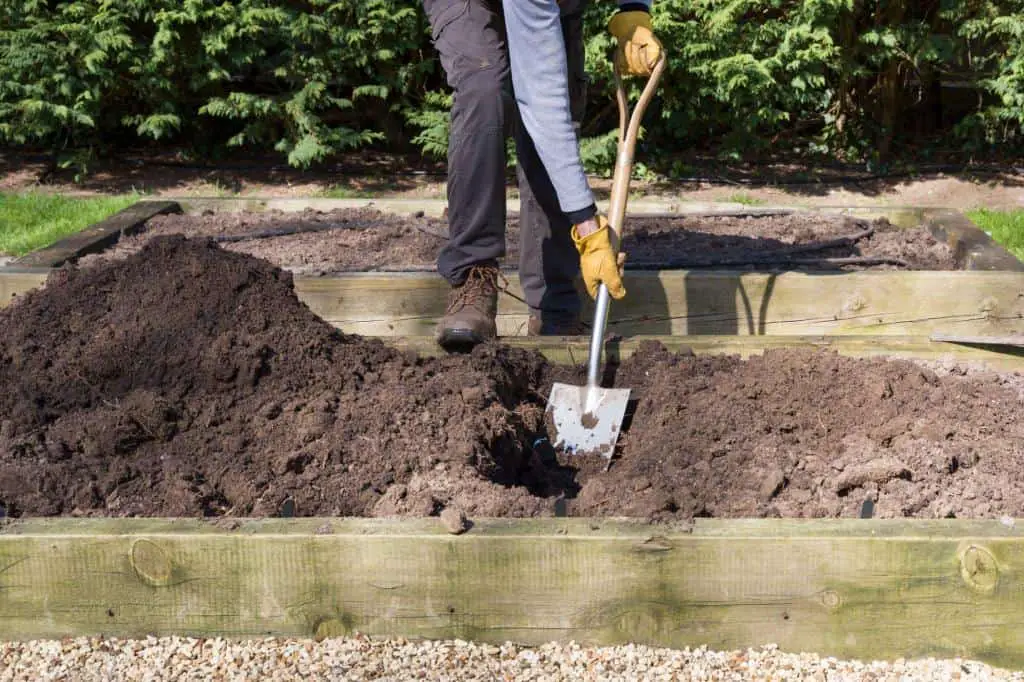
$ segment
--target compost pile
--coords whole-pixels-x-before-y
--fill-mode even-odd
[[[553,380],[583,383],[581,369],[549,366],[539,354],[491,344],[464,356],[422,359],[372,340],[340,334],[309,311],[294,295],[290,274],[251,256],[229,252],[208,241],[170,237],[152,240],[135,255],[112,263],[60,270],[40,289],[0,312],[0,500],[8,515],[206,516],[321,515],[432,515],[452,506],[477,516],[620,515],[665,519],[699,516],[857,516],[865,499],[874,500],[876,516],[987,516],[1024,513],[1021,407],[1024,382],[1019,376],[925,368],[914,363],[848,359],[826,352],[782,350],[746,361],[733,357],[698,358],[650,344],[615,370],[615,385],[632,387],[637,405],[610,471],[600,459],[552,457],[544,445],[544,399]]]

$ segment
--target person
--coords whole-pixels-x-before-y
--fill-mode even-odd
[[[602,281],[616,299],[626,295],[605,217],[598,212],[580,159],[577,134],[586,96],[582,16],[587,0],[423,0],[434,44],[453,95],[448,160],[448,207],[449,239],[438,256],[438,271],[451,285],[446,311],[436,330],[438,343],[449,350],[468,348],[495,337],[498,284],[498,259],[505,254],[506,199],[505,195],[506,139],[511,135],[515,141],[520,200],[520,280],[530,313],[528,331],[532,336],[581,334],[580,301],[574,282],[580,273],[592,297]],[[607,27],[617,42],[615,58],[625,75],[647,75],[659,59],[662,47],[654,35],[649,18],[649,1],[621,0]]]

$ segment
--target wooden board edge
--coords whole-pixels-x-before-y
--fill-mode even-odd
[[[135,203],[99,222],[41,249],[32,252],[14,261],[14,265],[24,267],[58,267],[67,262],[73,262],[83,255],[100,252],[117,242],[122,235],[131,235],[143,230],[147,221],[158,215],[181,212],[181,207],[176,201],[144,200]]]
[[[726,201],[696,201],[673,198],[640,197],[631,201],[629,215],[633,217],[663,217],[766,216],[798,212],[873,218],[884,218],[901,227],[911,227],[920,224],[923,212],[930,209],[915,206],[831,205],[811,205],[796,203],[772,204],[752,206]],[[309,209],[323,211],[338,209],[375,208],[385,211],[405,213],[421,212],[432,217],[441,217],[447,207],[447,200],[414,198],[380,195],[352,198],[250,196],[240,197],[227,197],[168,195],[167,199],[179,202],[186,213],[196,213],[206,210],[229,212],[279,210],[283,212],[296,212]],[[506,211],[513,212],[519,211],[519,199],[506,199]],[[607,204],[606,200],[598,200],[599,207]]]
[[[0,269],[0,310],[27,293],[41,287],[45,282],[51,271],[49,268],[38,269],[4,267]]]
[[[1024,594],[1018,587],[1024,560],[1024,538],[1015,525],[995,521],[703,520],[686,529],[599,519],[481,520],[464,535],[447,534],[436,519],[388,520],[239,520],[239,528],[190,533],[146,519],[84,520],[64,534],[57,520],[41,533],[42,520],[21,522],[23,533],[0,533],[0,638],[17,639],[81,636],[316,637],[361,634],[376,636],[541,644],[552,640],[588,644],[643,644],[678,648],[704,645],[725,650],[775,644],[784,650],[865,659],[929,656],[979,659],[1005,666],[1024,664],[1024,640],[1017,625]],[[251,522],[262,532],[246,532]]]
[[[849,356],[877,356],[916,357],[920,359],[952,359],[957,361],[986,363],[998,369],[1021,370],[1021,350],[1007,347],[970,347],[958,344],[930,340],[926,334],[879,333],[873,328],[845,330],[840,333],[830,327],[828,331],[799,334],[661,335],[631,335],[608,343],[607,350],[612,361],[627,358],[641,341],[652,340],[662,343],[672,350],[688,348],[697,353],[736,353],[744,356],[773,348],[800,347],[827,348]],[[551,337],[532,339],[520,336],[505,336],[500,341],[519,347],[536,349],[553,361],[564,364],[578,364],[586,359],[586,342],[581,338],[562,339]],[[1008,272],[959,272],[955,273],[929,273],[928,281],[945,282],[955,289],[958,281],[969,282],[1005,293],[1016,301],[1024,287],[1024,273]],[[48,269],[36,269],[24,272],[0,271],[0,308],[14,298],[43,284]],[[388,334],[384,336],[389,344],[430,355],[441,352],[428,336],[401,336],[428,332],[429,324],[423,330],[408,328],[396,335]],[[957,335],[1012,336],[1020,327],[1015,318],[1006,322],[997,330],[983,320],[978,328],[957,324]],[[324,297],[331,300],[331,282],[319,278],[306,281],[311,287],[320,288]],[[347,318],[338,319],[319,311],[330,324],[349,329],[359,321]],[[435,276],[423,275],[421,279],[425,286],[436,288],[438,284]],[[373,280],[357,274],[354,279],[366,282],[367,291],[373,291]],[[312,295],[303,289],[305,283],[297,282],[300,297]],[[693,276],[703,279],[725,276],[711,273]],[[686,278],[687,273],[669,273],[661,276]],[[408,281],[410,275],[397,278],[387,277],[386,281]],[[508,328],[512,319],[507,315],[502,315],[503,326]],[[893,277],[892,273],[873,273],[879,276]]]
[[[472,517],[469,529],[456,537],[502,539],[548,537],[572,539],[612,540],[627,539],[646,541],[652,538],[776,538],[780,539],[851,538],[955,539],[970,538],[1024,538],[1024,518],[1005,517],[997,519],[929,519],[907,518],[888,519],[744,518],[696,518],[688,521],[654,522],[641,518],[618,517],[522,518],[508,517]],[[437,517],[319,517],[273,518],[223,517],[214,518],[160,517],[103,518],[38,517],[34,518],[8,518],[0,522],[0,540],[7,541],[21,537],[50,537],[73,538],[134,536],[186,538],[192,536],[238,536],[255,537],[322,536],[452,538],[452,534]]]
[[[947,243],[953,250],[957,266],[967,271],[1003,271],[1024,272],[1024,263],[991,237],[960,211],[932,209],[924,212],[923,217],[924,223],[936,238]]]

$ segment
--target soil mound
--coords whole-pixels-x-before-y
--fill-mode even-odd
[[[519,468],[533,406],[523,402],[526,389],[541,367],[540,357],[492,347],[465,358],[417,361],[375,341],[342,335],[311,313],[294,295],[289,274],[251,257],[227,252],[210,243],[174,237],[154,240],[136,256],[107,267],[61,270],[43,288],[2,313],[0,423],[0,499],[12,514],[275,515],[289,497],[301,514],[368,515],[417,470],[480,483],[478,513],[535,513],[540,504],[525,491],[509,491],[489,482]],[[425,498],[415,513],[433,513],[433,502]],[[490,486],[502,494],[500,501],[483,499]]]
[[[432,515],[451,505],[477,516],[610,515],[669,519],[699,516],[857,516],[870,498],[876,516],[987,516],[1024,514],[1024,424],[1020,423],[1024,377],[880,360],[857,360],[809,350],[777,351],[747,360],[674,354],[653,343],[613,370],[615,385],[632,387],[635,402],[614,464],[551,453],[545,446],[543,404],[553,380],[583,383],[583,369],[550,366],[537,354],[490,344],[466,356],[420,359],[374,341],[341,334],[316,317],[295,297],[289,274],[260,260],[201,241],[172,237],[152,240],[135,255],[109,264],[61,270],[41,289],[0,313],[0,503],[10,515],[264,516],[268,515]]]
[[[621,445],[623,456],[607,473],[589,470],[570,512],[581,515],[608,513],[609,500],[628,499],[626,509],[641,515],[695,517],[859,517],[866,501],[871,499],[874,517],[954,517],[1019,516],[1024,510],[1024,426],[1018,416],[1024,400],[1024,377],[952,368],[934,370],[909,361],[847,358],[831,352],[780,349],[744,360],[734,357],[687,357],[651,344],[619,369],[616,384],[639,387],[636,411]]]

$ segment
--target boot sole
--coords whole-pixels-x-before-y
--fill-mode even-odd
[[[445,329],[438,334],[437,341],[439,345],[447,351],[452,352],[468,352],[474,347],[488,340],[490,340],[477,332],[467,329]]]

